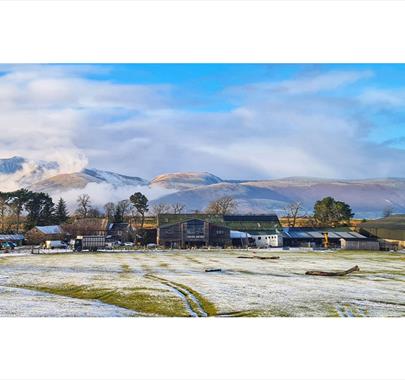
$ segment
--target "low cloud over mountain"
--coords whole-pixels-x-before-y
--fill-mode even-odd
[[[140,191],[145,193],[152,203],[184,203],[189,211],[204,210],[210,201],[226,195],[235,198],[238,204],[238,211],[242,213],[253,213],[281,212],[289,202],[300,200],[309,212],[316,201],[326,196],[331,196],[350,204],[358,217],[367,217],[380,216],[385,206],[391,206],[397,212],[405,212],[405,179],[397,178],[353,180],[322,179],[301,177],[267,180],[225,180],[206,172],[165,173],[149,180],[134,176],[127,176],[108,171],[88,169],[73,173],[59,173],[59,166],[54,162],[28,160],[21,157],[0,160],[0,191],[6,191],[24,187],[49,193],[56,199],[60,196],[64,197],[72,207],[79,194],[86,193],[90,195],[94,205],[100,207],[109,202],[128,198],[133,192]]]

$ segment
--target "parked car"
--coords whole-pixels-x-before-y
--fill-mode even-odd
[[[14,243],[10,242],[2,242],[1,245],[0,249],[7,250],[12,250],[14,249],[16,245]]]
[[[130,246],[130,247],[134,246],[134,243],[132,242],[126,242],[125,241],[124,246]]]

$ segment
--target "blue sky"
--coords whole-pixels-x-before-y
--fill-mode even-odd
[[[19,155],[59,161],[64,172],[78,171],[85,167],[94,167],[142,177],[149,179],[164,172],[191,171],[209,171],[223,178],[260,179],[299,176],[350,178],[405,176],[401,163],[405,160],[405,65],[341,64],[330,65],[270,64],[129,64],[97,65],[7,65],[0,67],[0,138],[4,156]]]
[[[230,86],[245,85],[251,83],[271,81],[279,81],[314,75],[332,71],[349,71],[368,70],[372,71],[373,75],[349,86],[324,93],[324,97],[331,96],[348,97],[359,96],[365,88],[376,88],[388,90],[400,90],[405,88],[405,66],[397,64],[256,64],[133,64],[107,65],[94,65],[106,72],[93,73],[84,76],[93,80],[105,80],[123,84],[160,84],[164,83],[176,86],[178,96],[182,97],[181,102],[182,108],[194,111],[219,111],[232,109],[236,104],[222,94],[223,90]],[[376,127],[369,136],[370,140],[380,143],[405,136],[405,113],[397,109],[394,114],[378,107],[371,111],[369,117]],[[396,145],[405,147],[405,141],[395,143]]]

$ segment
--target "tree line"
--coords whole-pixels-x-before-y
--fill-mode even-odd
[[[147,197],[140,192],[134,193],[127,199],[116,202],[109,202],[105,204],[102,211],[92,205],[89,194],[81,194],[76,201],[76,209],[73,215],[69,214],[65,200],[61,197],[56,205],[47,193],[31,191],[27,189],[21,189],[11,192],[0,192],[0,227],[2,232],[20,232],[22,223],[25,231],[37,225],[48,225],[65,223],[71,218],[106,217],[110,222],[117,223],[137,219],[142,229],[147,215],[156,216],[160,214],[169,213],[179,214],[185,212],[186,206],[181,203],[166,204],[160,203],[150,206]],[[288,204],[284,210],[284,216],[287,220],[288,226],[295,227],[299,218],[307,218],[313,226],[329,226],[334,227],[349,224],[353,214],[349,205],[342,201],[338,201],[331,197],[326,197],[314,203],[313,215],[305,215],[303,204],[299,201]],[[220,215],[231,214],[237,212],[238,204],[232,196],[224,196],[210,202],[204,211],[194,210],[195,213],[206,213]]]
[[[0,224],[2,232],[14,232],[18,233],[21,231],[22,219],[24,215],[24,230],[27,230],[37,225],[42,225],[59,224],[65,222],[69,217],[66,204],[61,197],[56,205],[48,194],[41,192],[35,192],[24,188],[10,192],[0,192]]]

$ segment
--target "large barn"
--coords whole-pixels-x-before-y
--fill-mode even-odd
[[[224,247],[232,245],[231,231],[238,231],[246,233],[250,235],[267,235],[282,229],[277,216],[273,214],[269,215],[224,215],[202,214],[160,214],[157,218],[157,244],[168,247],[179,248],[214,246],[220,246]]]
[[[405,248],[405,214],[399,214],[397,215],[392,215],[388,217],[375,220],[371,220],[363,223],[359,226],[360,233],[364,234],[368,236],[373,237],[380,239],[383,247],[385,246],[389,249]]]

